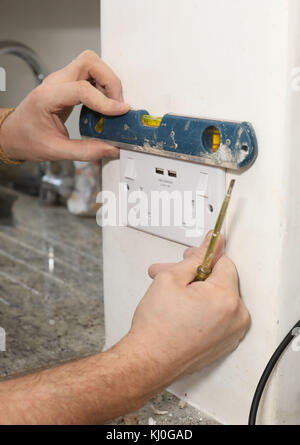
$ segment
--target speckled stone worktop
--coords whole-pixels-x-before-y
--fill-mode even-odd
[[[0,352],[0,375],[5,376],[17,372],[21,372],[100,351],[104,344],[102,288],[102,274],[101,231],[94,218],[80,218],[69,214],[65,207],[42,207],[37,199],[0,188],[0,196],[9,193],[15,194],[17,198],[13,204],[11,226],[6,213],[3,219],[0,212],[0,324],[6,331],[6,352]]]

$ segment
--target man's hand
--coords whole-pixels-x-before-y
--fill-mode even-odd
[[[233,263],[226,257],[222,255],[222,241],[218,244],[212,275],[204,283],[191,283],[202,260],[209,239],[198,249],[188,249],[182,262],[177,264],[155,265],[150,268],[150,275],[155,279],[136,310],[130,332],[112,348],[100,354],[17,379],[12,379],[0,383],[0,424],[82,424],[99,423],[138,409],[148,400],[170,384],[177,378],[198,368],[206,366],[214,360],[236,348],[249,327],[249,313],[240,299],[237,273]]]
[[[114,157],[119,156],[119,150],[101,141],[90,140],[92,141],[70,140],[67,130],[64,124],[74,106],[82,103],[94,110],[107,115],[120,115],[126,113],[131,107],[123,102],[121,82],[111,70],[94,52],[87,50],[64,68],[48,76],[39,87],[33,90],[4,122],[0,131],[0,145],[10,159],[17,160],[41,161],[48,160],[79,160],[88,161],[97,160],[105,156]]]
[[[239,295],[239,285],[237,271],[231,260],[222,254],[223,241],[220,239],[214,261],[214,267],[211,276],[204,282],[192,282],[196,274],[197,267],[202,263],[211,232],[200,248],[190,248],[185,253],[185,259],[179,264],[161,264],[150,266],[149,273],[154,280],[138,307],[135,314],[130,333],[158,366],[158,371],[161,375],[161,381],[166,384],[183,374],[189,373],[206,366],[218,358],[234,350],[245,335],[250,323],[249,314]]]

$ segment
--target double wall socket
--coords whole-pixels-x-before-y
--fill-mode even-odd
[[[159,156],[122,149],[120,157],[120,180],[127,192],[127,226],[189,246],[199,246],[206,233],[213,228],[225,195],[225,171],[222,169]]]

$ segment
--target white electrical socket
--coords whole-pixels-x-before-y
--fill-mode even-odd
[[[128,200],[126,208],[127,226],[189,246],[199,246],[206,233],[214,227],[219,212],[225,195],[225,170],[218,168],[129,150],[121,149],[120,162],[120,179],[127,191]]]

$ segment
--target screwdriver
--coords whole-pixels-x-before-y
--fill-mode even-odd
[[[218,241],[226,214],[231,197],[232,191],[235,184],[235,180],[231,180],[228,190],[226,194],[220,211],[212,234],[209,244],[206,251],[202,265],[199,266],[197,270],[197,274],[194,280],[194,282],[200,281],[204,281],[208,278],[212,271],[211,265],[213,260],[215,251],[217,247]]]

